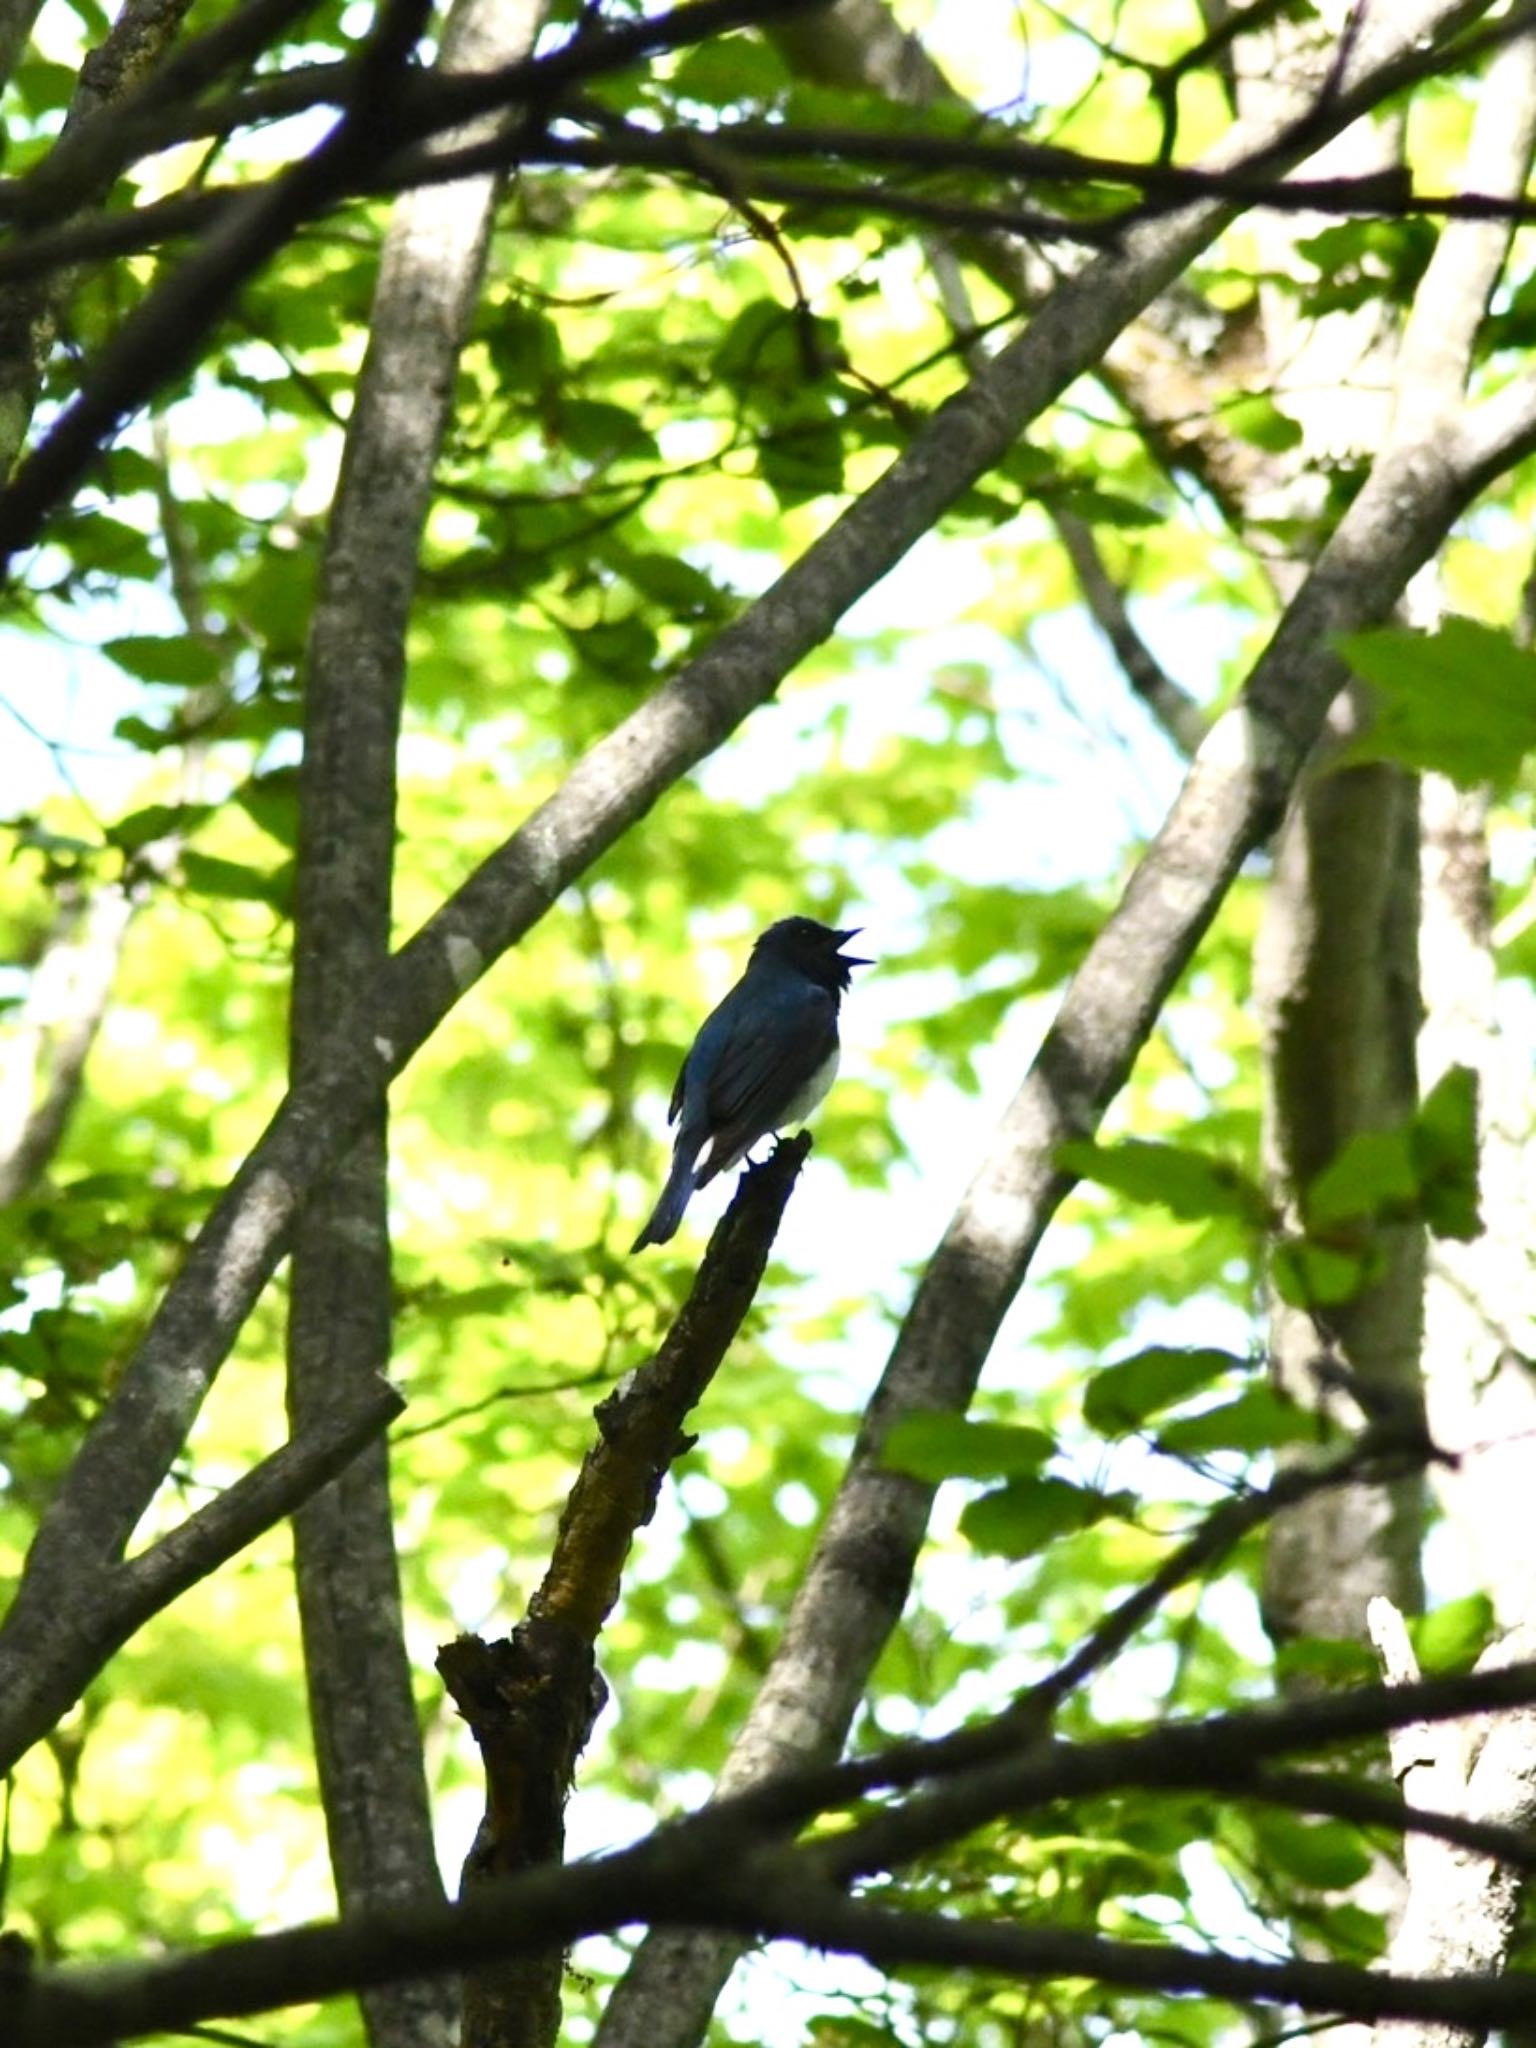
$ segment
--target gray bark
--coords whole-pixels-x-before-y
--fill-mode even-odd
[[[1267,1020],[1269,1063],[1267,1115],[1270,1167],[1288,1201],[1358,1132],[1403,1124],[1417,1100],[1419,839],[1417,782],[1386,766],[1332,773],[1325,760],[1307,783],[1283,835],[1259,953],[1260,998]],[[1303,455],[1311,465],[1370,449],[1393,415],[1416,433],[1462,406],[1476,334],[1508,250],[1508,229],[1493,222],[1447,226],[1420,286],[1399,344],[1382,326],[1384,308],[1373,307],[1297,329],[1294,308],[1281,294],[1270,309],[1282,402],[1304,425]],[[1422,1486],[1407,1478],[1388,1490],[1319,1497],[1276,1522],[1266,1559],[1265,1614],[1276,1636],[1360,1637],[1372,1596],[1415,1610],[1421,1601]],[[1406,1414],[1423,1409],[1420,1375],[1425,1247],[1421,1227],[1403,1223],[1375,1233],[1383,1270],[1356,1298],[1328,1312],[1326,1332],[1370,1394]],[[1491,65],[1460,180],[1466,189],[1518,192],[1524,188],[1533,142],[1532,40],[1528,35],[1505,46]],[[1311,1380],[1320,1334],[1313,1317],[1277,1302],[1270,1329],[1277,1381],[1300,1402],[1329,1405]],[[1362,137],[1349,168],[1369,171],[1393,140]],[[1341,736],[1369,710],[1362,700],[1335,708]],[[1271,223],[1271,268],[1287,260],[1280,229]]]
[[[1357,1132],[1395,1127],[1411,1115],[1417,1099],[1415,1045],[1419,1016],[1417,972],[1417,783],[1388,765],[1331,772],[1326,757],[1308,782],[1282,835],[1260,943],[1256,990],[1267,1019],[1269,1163],[1280,1188],[1293,1199]],[[1265,1564],[1264,1618],[1278,1641],[1303,1636],[1364,1639],[1367,1601],[1378,1594],[1416,1612],[1423,1598],[1418,1557],[1423,1515],[1423,1483],[1417,1474],[1387,1485],[1347,1487],[1288,1511],[1272,1526]],[[1416,1223],[1377,1232],[1381,1273],[1353,1299],[1328,1309],[1326,1347],[1311,1315],[1277,1300],[1271,1314],[1271,1362],[1279,1385],[1305,1406],[1328,1403],[1311,1370],[1320,1350],[1334,1347],[1365,1389],[1401,1416],[1418,1408],[1424,1233]]]
[[[493,180],[425,187],[397,202],[385,241],[366,357],[351,417],[308,648],[293,981],[292,1076],[297,1087],[321,1069],[356,988],[378,974],[389,954],[396,748],[404,682],[406,630],[432,480],[450,413],[458,357],[478,297],[496,192]],[[295,1516],[295,1563],[312,1729],[338,1899],[345,1911],[441,1898],[422,1749],[405,1646],[386,1445],[378,1440]],[[306,1208],[293,1245],[288,1351],[290,1419],[298,1432],[351,1403],[390,1363],[391,1301],[385,1103],[379,1096],[349,1153]],[[459,2004],[452,1981],[434,1978],[375,1988],[362,1999],[371,2048],[432,2048],[453,2038]],[[445,68],[483,68],[527,54],[542,10],[524,0],[462,0],[446,31]]]
[[[1432,1250],[1426,1299],[1426,1390],[1431,1431],[1453,1460],[1435,1469],[1434,1484],[1446,1517],[1506,1633],[1483,1663],[1493,1667],[1529,1650],[1536,1574],[1527,1540],[1536,1398],[1523,1353],[1532,1347],[1528,1062],[1501,1039],[1496,1013],[1486,799],[1430,776],[1421,795],[1422,918],[1419,939],[1427,1013],[1419,1051],[1430,1083],[1456,1063],[1478,1076],[1482,1233],[1470,1242],[1441,1241]],[[1525,1876],[1514,1866],[1439,1842],[1410,1838],[1405,1854],[1406,1900],[1387,1965],[1431,1976],[1502,1971],[1516,1931]],[[1526,1711],[1494,1721],[1480,1750],[1447,1728],[1401,1730],[1392,1744],[1394,1770],[1406,1797],[1474,1818],[1528,1828],[1536,1816],[1536,1717]],[[1423,412],[1447,411],[1460,397],[1477,325],[1503,261],[1507,239],[1496,224],[1443,236],[1402,349],[1403,402]],[[1536,136],[1536,39],[1528,35],[1501,51],[1484,84],[1463,178],[1484,190],[1524,190]],[[1428,2022],[1375,2030],[1376,2048],[1478,2048],[1487,2028]],[[1390,1615],[1378,1615],[1379,1641],[1393,1683],[1417,1675],[1406,1639]]]
[[[1517,1925],[1526,1874],[1514,1864],[1429,1835],[1409,1835],[1405,1849],[1408,1901],[1385,1960],[1388,1971],[1427,1977],[1494,1976],[1504,1969]],[[1390,1743],[1394,1774],[1407,1801],[1513,1831],[1528,1830],[1536,1823],[1536,1712],[1528,1708],[1492,1718],[1478,1741],[1459,1723],[1411,1724],[1393,1731]],[[1374,2028],[1369,2038],[1374,2048],[1482,2048],[1488,2027],[1427,2020]],[[1420,1675],[1400,1617],[1383,1601],[1373,1607],[1372,1627],[1390,1683],[1413,1683]],[[1536,1646],[1536,1629],[1529,1625],[1512,1632],[1481,1660],[1478,1669],[1498,1669],[1528,1657]]]
[[[1358,1134],[1401,1126],[1417,1102],[1417,785],[1393,765],[1338,770],[1331,757],[1369,717],[1358,685],[1334,705],[1330,741],[1304,780],[1280,835],[1256,953],[1255,989],[1265,1032],[1265,1164],[1278,1201],[1296,1226],[1308,1183]],[[1330,467],[1366,460],[1388,430],[1398,337],[1393,308],[1376,302],[1314,321],[1287,291],[1271,288],[1261,294],[1269,365],[1265,381],[1302,430],[1301,444],[1249,510],[1306,523],[1323,510]],[[1423,1600],[1419,1561],[1425,1497],[1416,1472],[1384,1487],[1356,1486],[1311,1499],[1276,1520],[1266,1550],[1263,1596],[1266,1623],[1275,1637],[1365,1638],[1367,1601],[1378,1594],[1416,1612]],[[1352,1401],[1320,1384],[1313,1367],[1322,1352],[1343,1361],[1365,1397],[1406,1419],[1422,1406],[1419,1378],[1424,1250],[1422,1227],[1409,1222],[1372,1233],[1380,1271],[1351,1301],[1329,1307],[1326,1321],[1277,1297],[1271,1302],[1269,1348],[1274,1382],[1301,1406],[1343,1412],[1347,1427],[1363,1420]],[[1401,164],[1404,121],[1401,116],[1347,130],[1307,166],[1316,174],[1369,175]],[[1266,102],[1286,67],[1295,30],[1283,24],[1258,40],[1263,67],[1238,68],[1240,103]],[[1323,222],[1261,216],[1256,226],[1266,272],[1300,271],[1295,244]],[[1301,573],[1294,562],[1281,571],[1283,582]]]
[[[1528,1060],[1500,1035],[1497,1019],[1485,798],[1459,792],[1440,777],[1427,777],[1423,793],[1424,916],[1420,939],[1427,1004],[1420,1055],[1430,1084],[1455,1063],[1473,1070],[1479,1081],[1483,1233],[1471,1243],[1440,1242],[1433,1248],[1426,1353],[1431,1427],[1445,1447],[1462,1455],[1458,1465],[1435,1474],[1442,1507],[1460,1532],[1505,1629],[1528,1623],[1536,1606],[1536,1560],[1524,1535],[1530,1500],[1530,1444],[1536,1441],[1536,1390],[1523,1356],[1536,1355],[1532,1252],[1536,1191],[1532,1184]],[[1431,274],[1437,291],[1405,338],[1403,359],[1415,369],[1419,406],[1444,410],[1458,392],[1479,314],[1497,276],[1507,237],[1497,224],[1444,236]],[[1528,35],[1501,52],[1484,83],[1464,174],[1479,190],[1524,190],[1536,132],[1536,39]]]

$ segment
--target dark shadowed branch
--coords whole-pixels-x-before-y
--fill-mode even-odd
[[[353,79],[353,97],[328,135],[309,156],[239,202],[188,258],[133,311],[89,371],[80,388],[0,492],[0,568],[38,538],[48,512],[75,487],[91,462],[133,412],[193,362],[207,329],[240,288],[359,164],[376,159],[386,145],[400,80],[425,22],[428,0],[387,0]]]
[[[823,1873],[848,1838],[802,1850],[784,1846],[784,1830],[822,1809],[830,1773],[809,1773],[711,1807],[618,1854],[500,1879],[461,1904],[378,1912],[126,1966],[72,1968],[10,1977],[0,1989],[11,2048],[94,2048],[111,2041],[536,1951],[635,1922],[715,1928],[738,1945],[762,1939],[791,1939],[892,1964],[932,1961],[1027,1980],[1072,1976],[1166,1992],[1196,1991],[1235,2001],[1291,2002],[1313,2012],[1499,2024],[1528,2012],[1529,1987],[1518,1978],[1408,1978],[1331,1963],[1262,1962],[1154,1943],[1124,1944],[1084,1934],[898,1912],[846,1897]],[[922,1846],[933,1847],[984,1821],[1090,1790],[1231,1784],[1235,1767],[1420,1720],[1536,1703],[1536,1666],[1527,1666],[1265,1708],[1087,1745],[1047,1744],[909,1802],[927,1824]],[[1511,1846],[1528,1861],[1529,1841],[1522,1835]]]
[[[512,1873],[563,1858],[563,1812],[574,1770],[606,1691],[594,1661],[597,1637],[618,1596],[622,1572],[637,1531],[650,1520],[660,1488],[675,1459],[692,1447],[682,1425],[719,1368],[756,1296],[779,1223],[812,1141],[803,1136],[779,1145],[766,1165],[748,1170],[713,1236],[688,1297],[655,1357],[626,1378],[596,1409],[597,1432],[562,1511],[550,1562],[521,1622],[498,1642],[463,1636],[439,1652],[438,1670],[480,1746],[487,1787],[486,1810],[463,1872],[466,1898]],[[558,1944],[475,1974],[466,1986],[463,2048],[547,2048],[558,2036],[563,1955]]]
[[[436,82],[430,116],[409,111],[407,65],[427,18],[428,0],[388,0],[349,76],[339,118],[315,149],[269,182],[241,192],[232,207],[219,213],[196,249],[136,308],[88,371],[78,393],[0,492],[0,567],[39,538],[47,513],[76,487],[89,465],[134,411],[193,362],[205,334],[239,290],[304,222],[361,182],[391,153],[402,133],[430,138],[445,129],[517,103],[537,127],[549,96],[573,84],[754,18],[768,5],[797,4],[787,0],[703,0],[625,29],[581,33],[547,60],[528,59]],[[481,143],[469,149],[492,149],[499,161],[472,165],[461,150],[452,168],[436,150],[424,153],[429,177],[448,181],[505,167],[518,156],[518,144]]]
[[[405,82],[389,141],[340,153],[323,168],[308,158],[307,194],[289,188],[302,163],[264,180],[211,191],[189,189],[115,217],[59,223],[138,157],[318,107],[347,108],[360,86],[358,62],[321,64],[263,81],[219,103],[180,102],[156,79],[87,136],[70,137],[24,178],[0,182],[0,217],[25,230],[0,256],[0,279],[21,280],[94,257],[146,249],[190,233],[227,237],[238,218],[253,225],[256,201],[312,219],[352,196],[394,194],[427,183],[503,173],[515,166],[634,167],[698,179],[711,190],[724,179],[744,201],[848,210],[963,231],[1117,247],[1135,223],[1203,198],[1283,212],[1390,219],[1421,217],[1508,224],[1536,219],[1536,201],[1494,188],[1420,192],[1403,169],[1357,177],[1286,178],[1277,169],[1381,96],[1374,75],[1337,95],[1320,130],[1315,115],[1244,162],[1206,166],[1116,157],[1008,136],[948,136],[743,122],[721,129],[647,129],[605,119],[590,135],[549,134],[554,102],[584,81],[652,53],[765,17],[768,0],[701,0],[638,28],[585,35],[551,56],[457,80],[439,75]],[[1523,34],[1536,16],[1517,8],[1473,41],[1427,42],[1392,67],[1396,86],[1469,65]],[[1062,195],[1060,206],[913,188],[914,176],[970,172],[1009,193],[1021,179]],[[477,116],[517,107],[539,110],[531,124],[445,150],[435,140]],[[827,0],[780,0],[779,10],[824,7]],[[188,72],[230,61],[220,46]],[[1119,209],[1103,210],[1104,194],[1133,194]],[[857,174],[879,165],[894,175],[878,182]],[[191,60],[216,32],[181,53]],[[253,242],[248,268],[267,253]],[[157,302],[173,304],[169,283]],[[155,316],[169,333],[169,311]]]

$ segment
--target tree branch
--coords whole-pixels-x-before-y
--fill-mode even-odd
[[[29,289],[14,289],[0,298],[0,475],[8,475],[24,443],[62,305],[69,290],[68,276],[32,279]],[[66,119],[64,135],[84,133],[154,65],[175,36],[191,0],[127,0],[105,38],[84,60]],[[100,201],[108,186],[100,181],[80,194],[82,201]]]
[[[376,1378],[356,1392],[351,1402],[299,1433],[145,1550],[119,1564],[94,1594],[120,1643],[146,1621],[234,1556],[331,1482],[405,1407],[404,1398],[388,1381]]]
[[[1209,721],[1193,697],[1165,671],[1130,617],[1124,595],[1108,573],[1091,528],[1074,513],[1046,505],[1073,568],[1085,606],[1109,644],[1133,690],[1179,752],[1192,757],[1205,737]]]
[[[649,1521],[668,1470],[692,1444],[682,1426],[717,1371],[755,1298],[779,1223],[812,1142],[806,1134],[778,1146],[766,1164],[746,1172],[708,1247],[687,1300],[656,1356],[620,1384],[595,1410],[598,1431],[562,1511],[552,1556],[522,1622],[497,1643],[463,1636],[439,1652],[438,1669],[480,1747],[487,1783],[487,1808],[463,1871],[465,1898],[519,1869],[560,1861],[564,1852],[563,1811],[576,1764],[607,1691],[593,1655],[598,1635],[618,1596],[623,1568],[638,1529]],[[466,1988],[463,2048],[551,2048],[560,2030],[563,1952],[557,1944],[475,1976]]]
[[[1281,2001],[1362,2018],[1408,2017],[1494,2025],[1526,2014],[1530,1988],[1518,1980],[1410,1978],[1334,1964],[1254,1961],[1154,1943],[1127,1944],[1062,1930],[998,1925],[850,1902],[818,1875],[819,1855],[772,1845],[782,1826],[786,1784],[735,1802],[716,1805],[617,1854],[500,1880],[464,1903],[364,1915],[128,1966],[73,1967],[0,1984],[0,2017],[8,2020],[10,2048],[91,2048],[122,2037],[246,2013],[428,1972],[480,1964],[639,1921],[720,1928],[737,1943],[778,1937],[895,1964],[929,1962],[978,1968],[1028,1980],[1070,1976],[1167,1992],[1195,1991],[1240,2002]],[[1184,1748],[1191,1776],[1130,1782],[1195,1783],[1214,1728],[1224,1724],[1235,1748],[1255,1726],[1333,1728],[1332,1740],[1362,1732],[1361,1694],[1220,1718],[1078,1751],[1054,1743],[1010,1766],[992,1815],[1009,1810],[1006,1791],[1033,1774],[1041,1800],[1073,1796],[1082,1783],[1052,1781],[1068,1758]],[[1463,1708],[1492,1698],[1536,1700],[1536,1666],[1410,1688],[1411,1698],[1375,1689],[1376,1727],[1405,1710],[1422,1716],[1459,1698]]]
[[[15,1026],[0,1095],[0,1207],[21,1197],[47,1167],[63,1138],[108,1001],[136,904],[123,887],[73,887],[56,891],[57,917],[31,970],[28,991]]]
[[[353,95],[330,132],[309,155],[255,192],[245,195],[189,258],[132,311],[88,372],[79,390],[0,491],[0,575],[15,553],[37,539],[48,511],[74,488],[94,458],[137,408],[191,363],[208,327],[243,283],[285,242],[297,224],[363,164],[376,160],[392,138],[392,118],[404,69],[426,19],[431,0],[385,0],[353,79]]]
[[[713,187],[706,163],[728,164],[739,194],[791,206],[846,208],[987,235],[1075,241],[1090,247],[1118,246],[1130,226],[1205,197],[1252,209],[1379,219],[1435,218],[1505,227],[1536,219],[1536,201],[1491,188],[1420,192],[1404,170],[1312,179],[1284,178],[1271,169],[1275,149],[1233,168],[1180,165],[1094,154],[1042,143],[741,123],[722,128],[655,131],[607,121],[596,136],[506,135],[443,150],[415,145],[372,155],[313,194],[303,216],[312,217],[351,197],[388,195],[430,184],[536,166],[600,169],[627,166],[692,176]],[[39,228],[0,254],[0,278],[21,279],[89,257],[143,250],[194,230],[219,231],[261,194],[274,194],[298,165],[261,184],[177,194],[119,217]],[[323,105],[346,104],[357,77],[354,63],[319,65],[261,84],[219,107],[166,110],[157,94],[153,117],[124,123],[121,155],[155,152],[187,140]],[[755,167],[785,159],[825,165],[889,164],[905,172],[975,170],[1011,188],[1020,178],[1074,190],[1117,187],[1143,195],[1114,214],[1048,212],[1013,201],[983,200]],[[399,129],[428,139],[497,104],[541,103],[576,70],[557,53],[536,72],[515,66],[464,92],[441,82],[415,82],[402,93]],[[58,188],[74,192],[94,164],[81,151],[55,166],[56,153],[23,179],[0,183],[0,219],[45,223],[56,219]],[[1531,16],[1501,20],[1494,49],[1528,31]],[[1395,84],[1426,74],[1423,60],[1401,65]],[[1455,68],[1451,53],[1441,49],[1429,71]],[[731,15],[746,12],[746,0],[728,0]],[[1346,104],[1364,111],[1357,91]],[[790,0],[808,8],[828,0]]]
[[[456,77],[445,73],[429,89],[430,114],[422,115],[405,68],[425,20],[431,0],[387,0],[351,77],[340,116],[320,145],[269,183],[245,192],[214,224],[196,251],[132,312],[88,372],[79,392],[0,492],[0,569],[39,538],[48,511],[75,488],[91,462],[132,413],[192,361],[205,332],[237,292],[302,222],[368,176],[405,136],[430,137],[445,128],[518,103],[539,123],[546,100],[570,85],[755,18],[768,6],[823,4],[823,0],[700,0],[619,30],[580,31],[562,51]],[[459,152],[451,169],[430,149],[423,158],[434,174],[450,180],[499,167],[470,163]]]

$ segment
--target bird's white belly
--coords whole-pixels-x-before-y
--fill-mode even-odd
[[[796,1094],[786,1106],[777,1126],[781,1129],[803,1122],[819,1104],[829,1090],[838,1071],[840,1052],[835,1045],[827,1058]]]

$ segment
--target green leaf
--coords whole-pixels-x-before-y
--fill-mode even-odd
[[[154,804],[130,813],[109,828],[106,835],[109,842],[126,852],[134,852],[155,841],[174,835],[187,836],[211,815],[214,807],[207,804],[166,805]]]
[[[235,800],[258,827],[285,848],[292,850],[297,844],[300,770],[295,766],[276,769],[250,779],[235,792]]]
[[[608,462],[620,456],[656,456],[655,441],[635,413],[626,408],[606,402],[570,398],[560,405],[556,421],[559,440],[574,454],[592,462]]]
[[[139,578],[150,580],[160,567],[144,532],[103,512],[76,509],[63,514],[53,523],[52,539],[69,551],[76,573],[101,573],[113,579]]]
[[[402,1314],[420,1315],[433,1320],[450,1323],[473,1316],[493,1314],[499,1315],[516,1308],[526,1300],[529,1290],[524,1282],[492,1281],[470,1288],[421,1288],[402,1306]]]
[[[1479,1186],[1478,1077],[1473,1070],[1455,1065],[1447,1070],[1421,1104],[1411,1128],[1411,1146],[1420,1181],[1422,1213],[1431,1231],[1438,1237],[1469,1241],[1481,1234],[1482,1222],[1478,1208]]]
[[[1298,1637],[1278,1647],[1275,1660],[1277,1681],[1282,1691],[1295,1687],[1318,1691],[1379,1680],[1379,1670],[1373,1653],[1362,1643],[1332,1638]]]
[[[1236,1399],[1192,1417],[1175,1419],[1158,1432],[1157,1447],[1171,1455],[1201,1457],[1226,1450],[1255,1454],[1295,1443],[1318,1441],[1324,1430],[1319,1418],[1287,1400],[1266,1383],[1249,1389]]]
[[[728,616],[735,607],[734,597],[720,589],[707,574],[678,557],[649,552],[609,550],[612,565],[644,596],[666,607],[673,617],[712,618]]]
[[[734,388],[749,387],[766,374],[782,375],[793,371],[801,355],[794,332],[793,317],[776,299],[760,298],[749,302],[735,318],[716,351],[713,366],[716,377]]]
[[[1310,1888],[1328,1891],[1346,1889],[1363,1879],[1372,1866],[1371,1852],[1354,1827],[1336,1820],[1309,1821],[1277,1808],[1255,1811],[1252,1824],[1264,1864]]]
[[[1056,1451],[1055,1441],[1047,1432],[1031,1427],[971,1420],[942,1411],[909,1415],[898,1420],[886,1437],[881,1460],[886,1466],[932,1482],[953,1478],[987,1479],[1007,1478],[1034,1473]]]
[[[76,67],[36,56],[31,56],[17,65],[13,79],[22,106],[29,115],[34,116],[69,105],[73,90],[79,84]]]
[[[1074,514],[1089,525],[1131,529],[1141,529],[1164,525],[1166,517],[1165,511],[1092,486],[1069,485],[1061,489],[1042,494],[1055,508]]]
[[[1137,1140],[1109,1146],[1083,1139],[1059,1147],[1057,1161],[1068,1172],[1122,1194],[1135,1201],[1161,1204],[1185,1221],[1230,1215],[1264,1226],[1270,1219],[1270,1207],[1261,1189],[1230,1161],[1190,1148]]]
[[[183,736],[179,731],[156,726],[137,716],[129,715],[118,720],[114,726],[114,736],[142,751],[153,752],[182,744]]]
[[[1419,1187],[1409,1130],[1402,1129],[1357,1132],[1307,1186],[1301,1200],[1308,1228],[1321,1230],[1337,1222],[1411,1212],[1416,1207]]]
[[[1470,1670],[1496,1633],[1496,1619],[1490,1598],[1482,1591],[1448,1602],[1424,1616],[1410,1619],[1408,1626],[1414,1651],[1423,1673],[1432,1676]]]
[[[1338,1305],[1355,1299],[1372,1280],[1381,1267],[1380,1247],[1367,1242],[1352,1250],[1299,1238],[1292,1238],[1275,1245],[1271,1257],[1271,1278],[1282,1299],[1296,1308],[1318,1308]]]
[[[1299,423],[1280,411],[1268,393],[1245,394],[1221,410],[1221,421],[1238,438],[1271,453],[1284,453],[1300,445],[1304,437]]]
[[[120,442],[101,458],[102,471],[109,480],[111,493],[114,498],[126,497],[137,491],[156,492],[162,480],[162,468],[142,452]]]
[[[225,671],[224,652],[205,639],[184,634],[176,636],[125,636],[105,642],[103,650],[126,672],[144,681],[202,688],[219,680]]]
[[[1349,1899],[1328,1898],[1317,1902],[1308,1915],[1308,1926],[1335,1956],[1363,1969],[1383,1954],[1387,1936],[1385,1916],[1379,1912],[1373,1912]]]
[[[1406,304],[1432,253],[1434,242],[1432,223],[1420,220],[1359,220],[1335,223],[1297,242],[1296,251],[1318,271],[1318,283],[1305,285],[1299,295],[1307,318],[1315,320],[1337,311],[1349,311],[1365,305]]]
[[[1051,495],[1050,486],[1060,478],[1058,459],[1045,449],[1023,440],[1015,444],[991,472],[1018,484],[1026,491],[1037,491],[1043,500]]]
[[[758,471],[783,506],[792,507],[815,497],[842,491],[844,480],[843,432],[835,420],[829,417],[806,419],[764,438],[758,449]]]
[[[656,634],[646,619],[634,613],[626,618],[595,622],[574,631],[571,636],[573,644],[584,661],[603,674],[625,681],[641,681],[649,674],[657,654]]]
[[[714,36],[688,50],[675,66],[671,82],[676,95],[718,108],[733,107],[743,102],[763,102],[776,97],[789,86],[791,74],[773,46],[761,35],[742,32]]]
[[[798,405],[831,368],[844,360],[845,351],[838,322],[823,316],[808,317],[770,297],[749,302],[727,331],[716,352],[713,368],[720,381],[752,398],[776,422],[779,416],[771,410],[776,401]]]
[[[562,365],[562,353],[558,328],[547,315],[519,305],[498,309],[485,329],[486,344],[502,391],[510,393],[542,392],[559,377]]]
[[[1305,1189],[1302,1207],[1309,1232],[1329,1250],[1354,1260],[1367,1241],[1352,1247],[1338,1227],[1422,1217],[1437,1235],[1464,1238],[1476,1237],[1481,1227],[1477,1206],[1479,1150],[1477,1120],[1477,1077],[1470,1069],[1448,1069],[1409,1123],[1392,1130],[1356,1133]]]
[[[224,899],[262,902],[286,915],[291,909],[292,878],[291,866],[275,871],[262,870],[224,858],[189,851],[182,854],[179,865],[184,886],[193,893]]]
[[[303,647],[313,600],[317,572],[314,556],[307,550],[267,546],[261,552],[243,583],[233,594],[233,607],[245,630],[273,657],[297,659]],[[271,688],[270,680],[264,688],[263,695]]]
[[[980,1551],[1015,1558],[1033,1557],[1057,1537],[1090,1527],[1105,1516],[1124,1510],[1128,1505],[1125,1495],[1109,1495],[1075,1485],[1061,1478],[1048,1477],[1022,1477],[969,1503],[960,1518],[960,1528],[969,1541]]]
[[[1527,754],[1536,744],[1536,655],[1516,646],[1508,635],[1463,618],[1451,618],[1433,635],[1388,628],[1343,637],[1337,644],[1351,668],[1374,688],[1376,699],[1371,727],[1340,756],[1341,763],[1388,759],[1419,769],[1439,770],[1469,789],[1486,783],[1501,791],[1511,787]]]
[[[1148,1417],[1175,1404],[1227,1373],[1248,1370],[1248,1362],[1219,1349],[1182,1349],[1153,1346],[1098,1370],[1090,1380],[1083,1401],[1083,1415],[1089,1426],[1108,1436],[1124,1435],[1139,1428]]]

